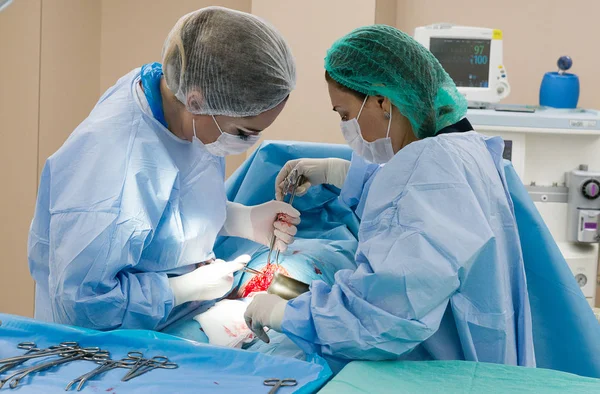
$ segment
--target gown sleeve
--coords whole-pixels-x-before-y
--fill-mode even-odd
[[[365,160],[353,152],[350,167],[340,194],[341,201],[355,212],[359,218],[361,217],[368,194],[369,188],[377,173],[382,166],[378,164],[371,163]]]
[[[410,351],[437,331],[450,298],[460,286],[460,274],[493,240],[493,234],[481,210],[477,210],[476,199],[467,184],[444,184],[425,188],[409,187],[394,204],[372,220],[361,225],[359,252],[357,256],[357,271],[345,270],[339,271],[332,286],[320,281],[313,282],[311,291],[289,302],[286,308],[282,327],[284,332],[307,353],[316,353],[343,359],[382,360],[395,359]]]

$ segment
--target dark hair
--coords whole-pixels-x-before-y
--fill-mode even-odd
[[[328,83],[332,84],[342,91],[349,93],[360,99],[361,101],[364,100],[367,95],[354,90],[347,87],[341,84],[336,81],[329,75],[328,71],[325,71],[325,78]]]
[[[349,88],[339,83],[331,77],[329,73],[325,70],[325,78],[327,82],[332,84],[342,91],[349,93],[353,95],[363,101],[367,95],[364,94]],[[453,112],[454,108],[450,105],[446,105],[438,108],[438,116],[442,116]],[[433,124],[435,118],[426,118],[421,128],[426,130],[431,127],[435,128],[435,124]]]

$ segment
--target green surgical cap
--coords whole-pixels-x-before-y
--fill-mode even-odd
[[[442,129],[459,121],[465,116],[467,109],[466,99],[459,93],[453,81],[433,55],[429,51],[407,34],[390,26],[380,25],[373,25],[356,29],[334,43],[327,53],[325,60],[325,67],[331,78],[348,88],[367,95],[379,95],[389,98],[393,104],[410,122],[417,137],[422,138],[433,136]]]

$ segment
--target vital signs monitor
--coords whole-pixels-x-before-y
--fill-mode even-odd
[[[510,94],[510,87],[507,74],[503,64],[502,31],[495,29],[459,26],[448,24],[436,24],[417,28],[414,37],[417,41],[431,51],[454,81],[460,93],[464,95],[472,106],[484,105],[488,103],[496,103]]]

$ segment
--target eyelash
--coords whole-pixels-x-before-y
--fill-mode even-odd
[[[240,130],[238,128],[238,136],[241,140],[245,141],[248,140],[249,137],[250,136],[244,133]]]

